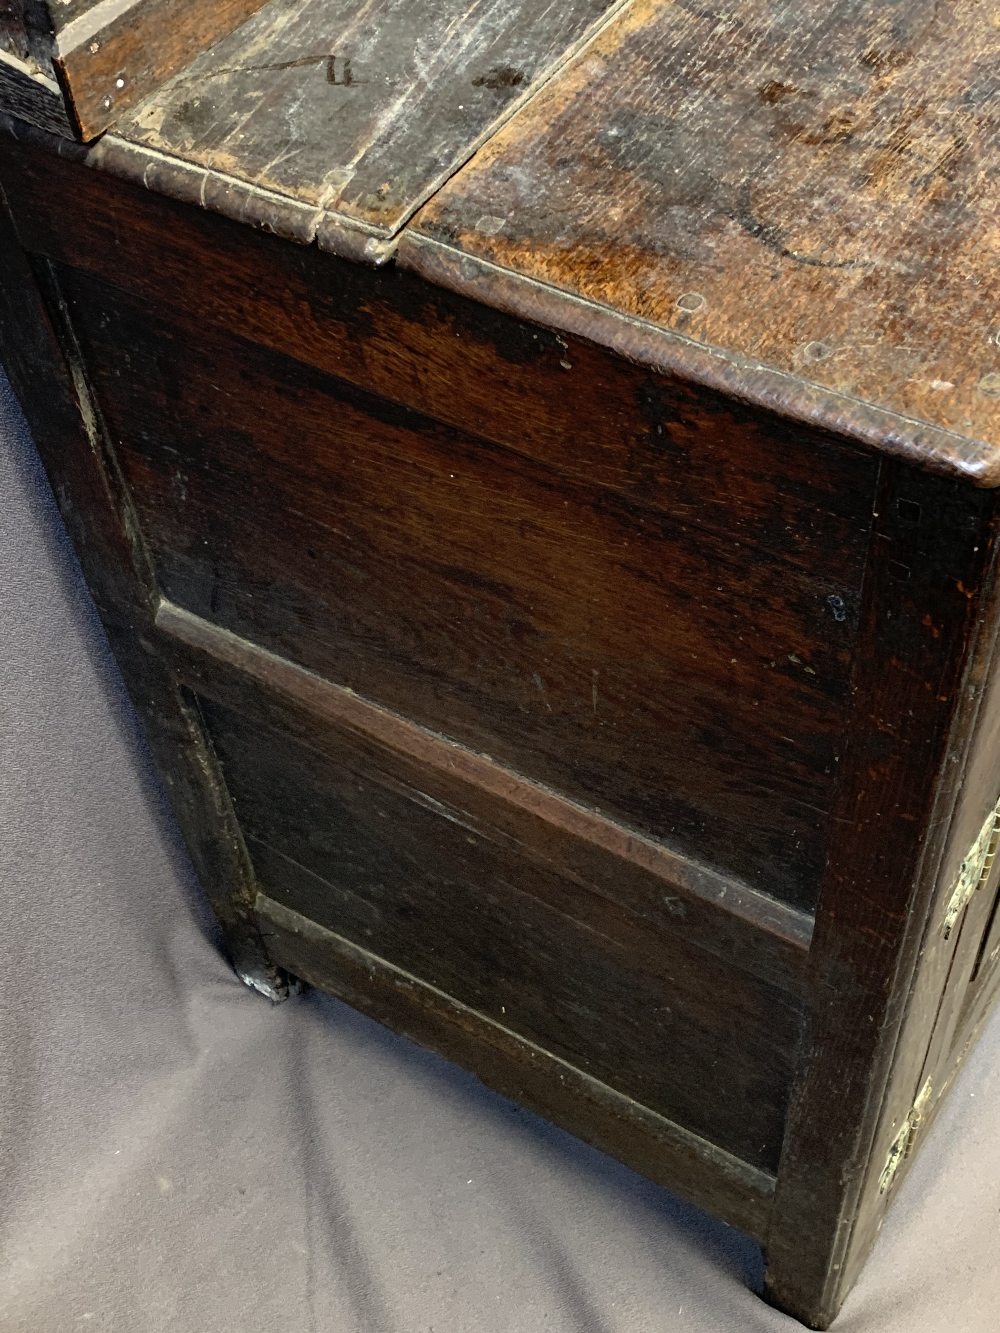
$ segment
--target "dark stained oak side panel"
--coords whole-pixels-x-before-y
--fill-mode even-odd
[[[590,1075],[763,1170],[773,1169],[779,1153],[800,1014],[799,1004],[714,956],[690,948],[682,931],[650,933],[637,919],[592,896],[491,838],[474,820],[372,770],[366,755],[345,738],[334,760],[273,731],[260,729],[204,699],[201,707],[264,893],[550,1051]]]
[[[854,628],[855,589],[818,574],[811,579],[761,549],[750,563],[726,541],[688,528],[685,514],[641,505],[380,399],[176,315],[168,319],[93,281],[63,272],[74,315],[167,597],[200,615],[461,742],[788,901],[809,906],[822,864]]]
[[[346,743],[367,772],[379,773],[382,784],[416,793],[433,809],[457,811],[489,841],[516,850],[518,857],[540,867],[550,883],[554,875],[569,885],[580,902],[599,899],[607,910],[641,922],[654,935],[683,936],[688,947],[709,952],[800,1000],[805,990],[812,917],[641,836],[489,759],[429,731],[162,599],[155,615],[155,633],[163,638],[162,649],[191,693],[215,701],[259,729],[275,730],[336,762]]]
[[[749,561],[759,547],[807,571],[819,552],[832,583],[859,586],[870,527],[877,461],[842,439],[773,418],[676,377],[642,370],[585,341],[520,322],[390,268],[374,272],[301,248],[109,178],[33,145],[32,141],[12,144],[0,136],[0,174],[25,224],[26,248],[125,289],[151,307],[224,329],[416,410],[635,501],[671,513],[695,535],[707,529]]]

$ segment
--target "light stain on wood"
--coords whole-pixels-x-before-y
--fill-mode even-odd
[[[1000,228],[997,224],[995,167],[1000,113],[1000,8],[977,0],[855,0],[837,5],[756,0],[698,5],[692,0],[636,0],[454,179],[420,215],[415,229],[467,258],[422,260],[418,246],[405,251],[407,262],[467,290],[470,256],[721,352],[751,370],[754,363],[827,391],[852,429],[859,401],[896,414],[878,427],[887,444],[913,434],[913,422],[930,422],[939,435],[920,449],[929,463],[966,470],[984,485],[1000,483]],[[546,312],[558,319],[559,301],[554,293]],[[641,333],[628,351],[643,356]]]

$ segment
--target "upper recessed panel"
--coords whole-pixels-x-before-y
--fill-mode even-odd
[[[613,0],[478,0],[273,0],[259,14],[190,65],[119,127],[119,134],[134,143],[317,209],[318,228],[353,229],[380,241],[391,236],[419,205],[582,39],[594,23],[621,3]]]
[[[530,298],[539,317],[587,331],[583,305],[557,301],[552,290],[586,298],[599,323],[608,309],[631,318],[632,328],[615,336],[624,351],[644,354],[636,319],[654,340],[665,332],[734,390],[789,406],[801,399],[811,415],[987,483],[1000,482],[1000,8],[991,0],[673,0],[635,0],[438,194],[415,222],[406,261],[440,280],[517,305],[503,272],[479,271],[470,256],[541,283]]]

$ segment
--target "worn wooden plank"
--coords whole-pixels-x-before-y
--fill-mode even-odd
[[[30,58],[43,68],[49,68],[54,47],[60,33],[75,20],[103,8],[107,8],[107,0],[0,0],[0,45],[23,58]],[[132,0],[123,0],[127,6]],[[116,8],[124,7],[119,3]]]
[[[798,906],[810,907],[824,858],[855,629],[856,586],[789,569],[763,549],[749,563],[727,536],[690,532],[684,512],[654,511],[369,395],[195,322],[160,314],[90,280],[66,274],[74,314],[166,594],[178,604],[683,851]]]
[[[38,69],[36,64],[0,48],[0,106],[11,115],[58,135],[71,135],[72,127],[61,91],[54,78]]]
[[[209,3],[193,3],[189,0],[108,0],[84,9],[59,30],[52,65],[65,92],[77,132],[82,140],[91,140],[115,123],[130,107],[153,92],[161,84],[262,7],[268,0],[213,0]]]
[[[484,1083],[535,1111],[759,1239],[765,1233],[773,1188],[773,1178],[617,1092],[489,1018],[261,894],[257,907],[261,928],[275,957],[301,977],[474,1072]]]
[[[792,414],[818,419],[938,468],[962,472],[987,485],[1000,483],[1000,274],[996,204],[1000,39],[995,6],[976,0],[858,0],[788,4],[780,0],[636,0],[429,204],[414,226],[427,243],[404,244],[400,257],[441,282],[613,344],[633,357],[675,366]],[[498,279],[475,264],[497,265]],[[506,272],[533,283],[503,281]]]
[[[583,340],[526,324],[436,288],[391,266],[373,271],[309,250],[283,246],[278,239],[95,172],[50,151],[52,143],[19,126],[17,144],[0,141],[4,185],[26,220],[24,244],[34,251],[133,294],[150,307],[222,328],[557,470],[678,518],[697,540],[702,530],[748,554],[763,549],[802,571],[821,563],[832,583],[861,584],[878,460],[819,431],[783,422],[678,378],[642,370]]]
[[[372,260],[384,255],[386,243],[413,212],[600,22],[624,0],[473,0],[274,0],[252,20],[198,59],[120,125],[118,133],[134,147],[106,146],[141,175],[170,187],[174,169],[205,169],[243,185],[310,206],[313,231],[321,246]]]
[[[193,3],[189,0],[9,0],[0,10],[0,45],[47,76],[57,78],[65,100],[66,124],[83,140],[91,140],[109,127],[122,113],[263,6],[268,0],[214,0],[210,3]]]

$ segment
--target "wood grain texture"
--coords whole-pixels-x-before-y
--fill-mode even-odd
[[[60,33],[75,20],[100,10],[110,8],[107,0],[0,0],[0,44],[10,42],[12,51],[16,42],[21,48],[23,53],[34,52],[41,61],[51,57],[54,44]],[[113,0],[113,6],[120,9],[130,4],[132,0]]]
[[[332,759],[271,729],[259,730],[228,710],[203,701],[201,705],[263,892],[541,1046],[567,1062],[762,1170],[774,1170],[780,1150],[800,1017],[799,1005],[719,957],[690,948],[681,932],[651,932],[634,916],[579,890],[555,871],[525,858],[514,843],[501,844],[460,810],[429,800],[423,791],[368,766],[366,753],[343,738]]]
[[[345,1000],[353,1006],[476,1073],[484,1083],[562,1125],[580,1137],[758,1238],[766,1229],[774,1179],[617,1092],[481,1014],[262,894],[257,907],[261,928],[275,957],[301,977]]]
[[[854,702],[837,812],[839,827],[851,831],[833,849],[826,870],[811,951],[813,967],[806,1032],[779,1171],[773,1227],[766,1244],[769,1289],[773,1302],[815,1328],[827,1327],[856,1278],[887,1202],[878,1185],[890,1143],[914,1100],[917,1079],[933,1032],[935,1005],[922,993],[921,976],[935,973],[940,952],[931,946],[961,853],[950,837],[996,632],[996,517],[994,495],[887,462],[878,500],[873,560],[866,588],[854,687]]]
[[[997,497],[968,484],[992,480],[964,446],[934,454],[947,430],[862,405],[771,365],[768,398],[749,359],[467,253],[450,237],[413,235],[407,259],[480,303],[393,268],[366,269],[142,190],[84,166],[22,126],[1,147],[3,179],[72,367],[67,398],[25,258],[12,238],[15,275],[1,316],[36,428],[118,652],[224,919],[269,967],[254,921],[290,965],[697,1198],[748,1219],[767,1245],[771,1297],[818,1328],[832,1318],[884,1215],[881,1169],[926,1068],[950,1070],[1000,983],[997,969],[966,985],[993,903],[977,900],[951,941],[940,939],[940,915],[972,829],[995,798],[998,709],[989,685],[997,626]],[[267,226],[276,197],[219,179]],[[826,16],[830,53],[864,9],[859,2]],[[173,162],[170,188],[208,189],[210,177]],[[312,204],[298,202],[299,240],[314,237]],[[652,336],[687,349],[657,361]],[[947,478],[885,456],[907,451]],[[779,262],[833,274],[795,252]],[[819,416],[836,429],[809,429],[788,419]],[[883,77],[903,79],[913,62],[895,61]]]
[[[52,142],[19,125],[16,142],[0,142],[4,186],[27,223],[22,243],[47,257],[128,291],[156,309],[220,328],[496,444],[577,480],[601,486],[633,502],[675,515],[694,536],[704,531],[740,550],[766,550],[801,571],[823,564],[833,582],[861,586],[878,461],[820,431],[782,422],[675,376],[644,371],[586,341],[516,321],[390,267],[373,271],[298,247],[96,172],[52,153]]]
[[[583,327],[635,357],[678,363],[741,394],[857,434],[943,470],[960,471],[989,486],[1000,482],[1000,288],[995,188],[998,155],[1000,27],[995,6],[976,0],[853,0],[838,4],[743,0],[702,5],[685,0],[635,0],[438,194],[414,225],[435,247],[404,243],[401,258],[440,280],[520,311],[578,331]],[[476,259],[537,284],[537,292],[477,271]]]
[[[73,131],[62,93],[54,78],[38,69],[32,62],[0,49],[0,107],[13,116],[54,134],[69,136]]]
[[[759,549],[750,565],[729,540],[689,530],[682,514],[652,510],[440,424],[177,316],[169,318],[91,281],[66,273],[73,312],[166,595],[182,606],[571,797],[785,901],[809,908],[823,864],[855,628],[856,588],[821,577],[805,577]]]
[[[146,548],[90,388],[60,290],[49,265],[41,263],[33,270],[16,240],[4,207],[0,212],[0,252],[5,280],[0,284],[0,343],[10,380],[24,408],[126,685],[141,717],[170,800],[203,885],[222,926],[231,957],[244,979],[275,999],[288,992],[286,978],[267,960],[251,909],[256,887],[228,797],[208,750],[197,712],[183,696],[168,663],[149,648],[158,597]]]
[[[31,65],[36,70],[52,75],[52,55],[58,32],[76,17],[99,6],[103,0],[0,0],[0,47]]]
[[[194,62],[120,126],[120,136],[145,150],[310,207],[313,233],[321,246],[372,260],[384,257],[385,244],[409,216],[530,93],[620,0],[570,0],[558,6],[544,0],[280,0],[273,0],[256,18]],[[157,164],[134,153],[137,173]]]
[[[433,809],[460,811],[465,825],[474,824],[482,837],[569,883],[582,903],[596,897],[655,933],[684,939],[685,947],[707,951],[798,999],[804,992],[812,920],[804,914],[637,835],[482,756],[452,743],[162,599],[156,615],[156,632],[167,640],[163,648],[192,692],[221,704],[256,727],[274,729],[337,762],[347,746],[369,772],[382,774],[384,782],[422,795]]]

